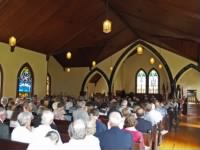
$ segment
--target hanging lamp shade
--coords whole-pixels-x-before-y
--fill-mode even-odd
[[[103,32],[106,33],[106,34],[111,32],[112,30],[112,22],[108,19],[107,19],[103,21]]]
[[[12,35],[9,39],[9,44],[12,48],[13,47],[16,45],[16,38],[13,36]]]
[[[143,47],[139,46],[137,48],[137,54],[141,55],[142,53],[143,55]]]
[[[96,65],[96,61],[92,61],[92,66],[95,67]]]
[[[150,59],[150,64],[154,64],[155,62],[155,60],[152,56]]]
[[[71,59],[72,55],[72,53],[71,52],[67,52],[66,54],[66,58],[69,59]]]

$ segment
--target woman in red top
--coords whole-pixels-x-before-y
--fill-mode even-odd
[[[129,114],[125,120],[125,126],[124,130],[132,134],[132,138],[134,143],[140,143],[140,147],[141,149],[145,149],[143,136],[141,132],[137,130],[136,129],[135,127],[137,123],[136,117],[132,114],[130,114],[130,116]]]

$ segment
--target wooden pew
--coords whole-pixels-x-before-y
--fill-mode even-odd
[[[144,145],[150,147],[152,147],[152,133],[142,133],[144,141]]]
[[[63,120],[54,120],[55,123],[57,127],[59,133],[68,133],[68,127],[70,123],[69,121]]]
[[[0,149],[5,150],[26,150],[28,146],[28,144],[24,143],[22,143],[14,141],[2,139],[0,139]]]
[[[152,134],[152,150],[157,150],[158,148],[158,134],[157,125],[155,125],[154,127],[153,125]]]
[[[70,139],[69,135],[66,133],[60,133],[60,136],[63,143],[67,143]]]
[[[140,143],[134,143],[132,147],[132,150],[142,150],[140,147]]]

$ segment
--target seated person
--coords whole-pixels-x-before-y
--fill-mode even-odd
[[[132,139],[134,143],[140,143],[140,148],[142,149],[146,148],[144,146],[144,141],[142,133],[140,131],[136,130],[135,125],[136,127],[137,122],[136,117],[134,115],[130,114],[125,120],[125,128],[124,130],[132,134]]]
[[[32,113],[28,112],[22,112],[18,115],[17,120],[19,124],[20,125],[15,128],[14,129],[11,134],[11,140],[20,142],[25,143],[30,143],[32,139],[33,133],[32,135],[31,121],[32,117]]]
[[[110,129],[103,132],[98,135],[98,137],[100,141],[100,145],[102,150],[115,149],[132,150],[133,145],[132,136],[131,134],[125,131],[120,129],[120,127],[122,123],[123,120],[120,113],[118,112],[114,112],[114,111],[110,113],[109,116],[108,127],[109,125]]]
[[[9,139],[10,137],[8,124],[7,126],[4,122],[4,121],[6,118],[6,112],[4,108],[2,107],[0,107],[0,139]]]

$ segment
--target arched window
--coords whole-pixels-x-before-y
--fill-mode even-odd
[[[140,69],[136,75],[136,93],[146,93],[146,74],[144,70]]]
[[[51,95],[51,77],[49,73],[47,74],[46,83],[46,95],[49,95],[47,96]]]
[[[3,71],[0,63],[0,97],[2,97],[3,93],[2,94],[3,90]]]
[[[159,76],[158,72],[154,69],[150,70],[149,74],[148,78],[149,77],[148,93],[151,94],[158,94],[159,92]]]
[[[31,67],[30,68],[29,64],[25,63],[27,64],[24,64],[21,68],[18,73],[17,80],[17,96],[24,97],[31,97],[33,93],[33,73]]]

